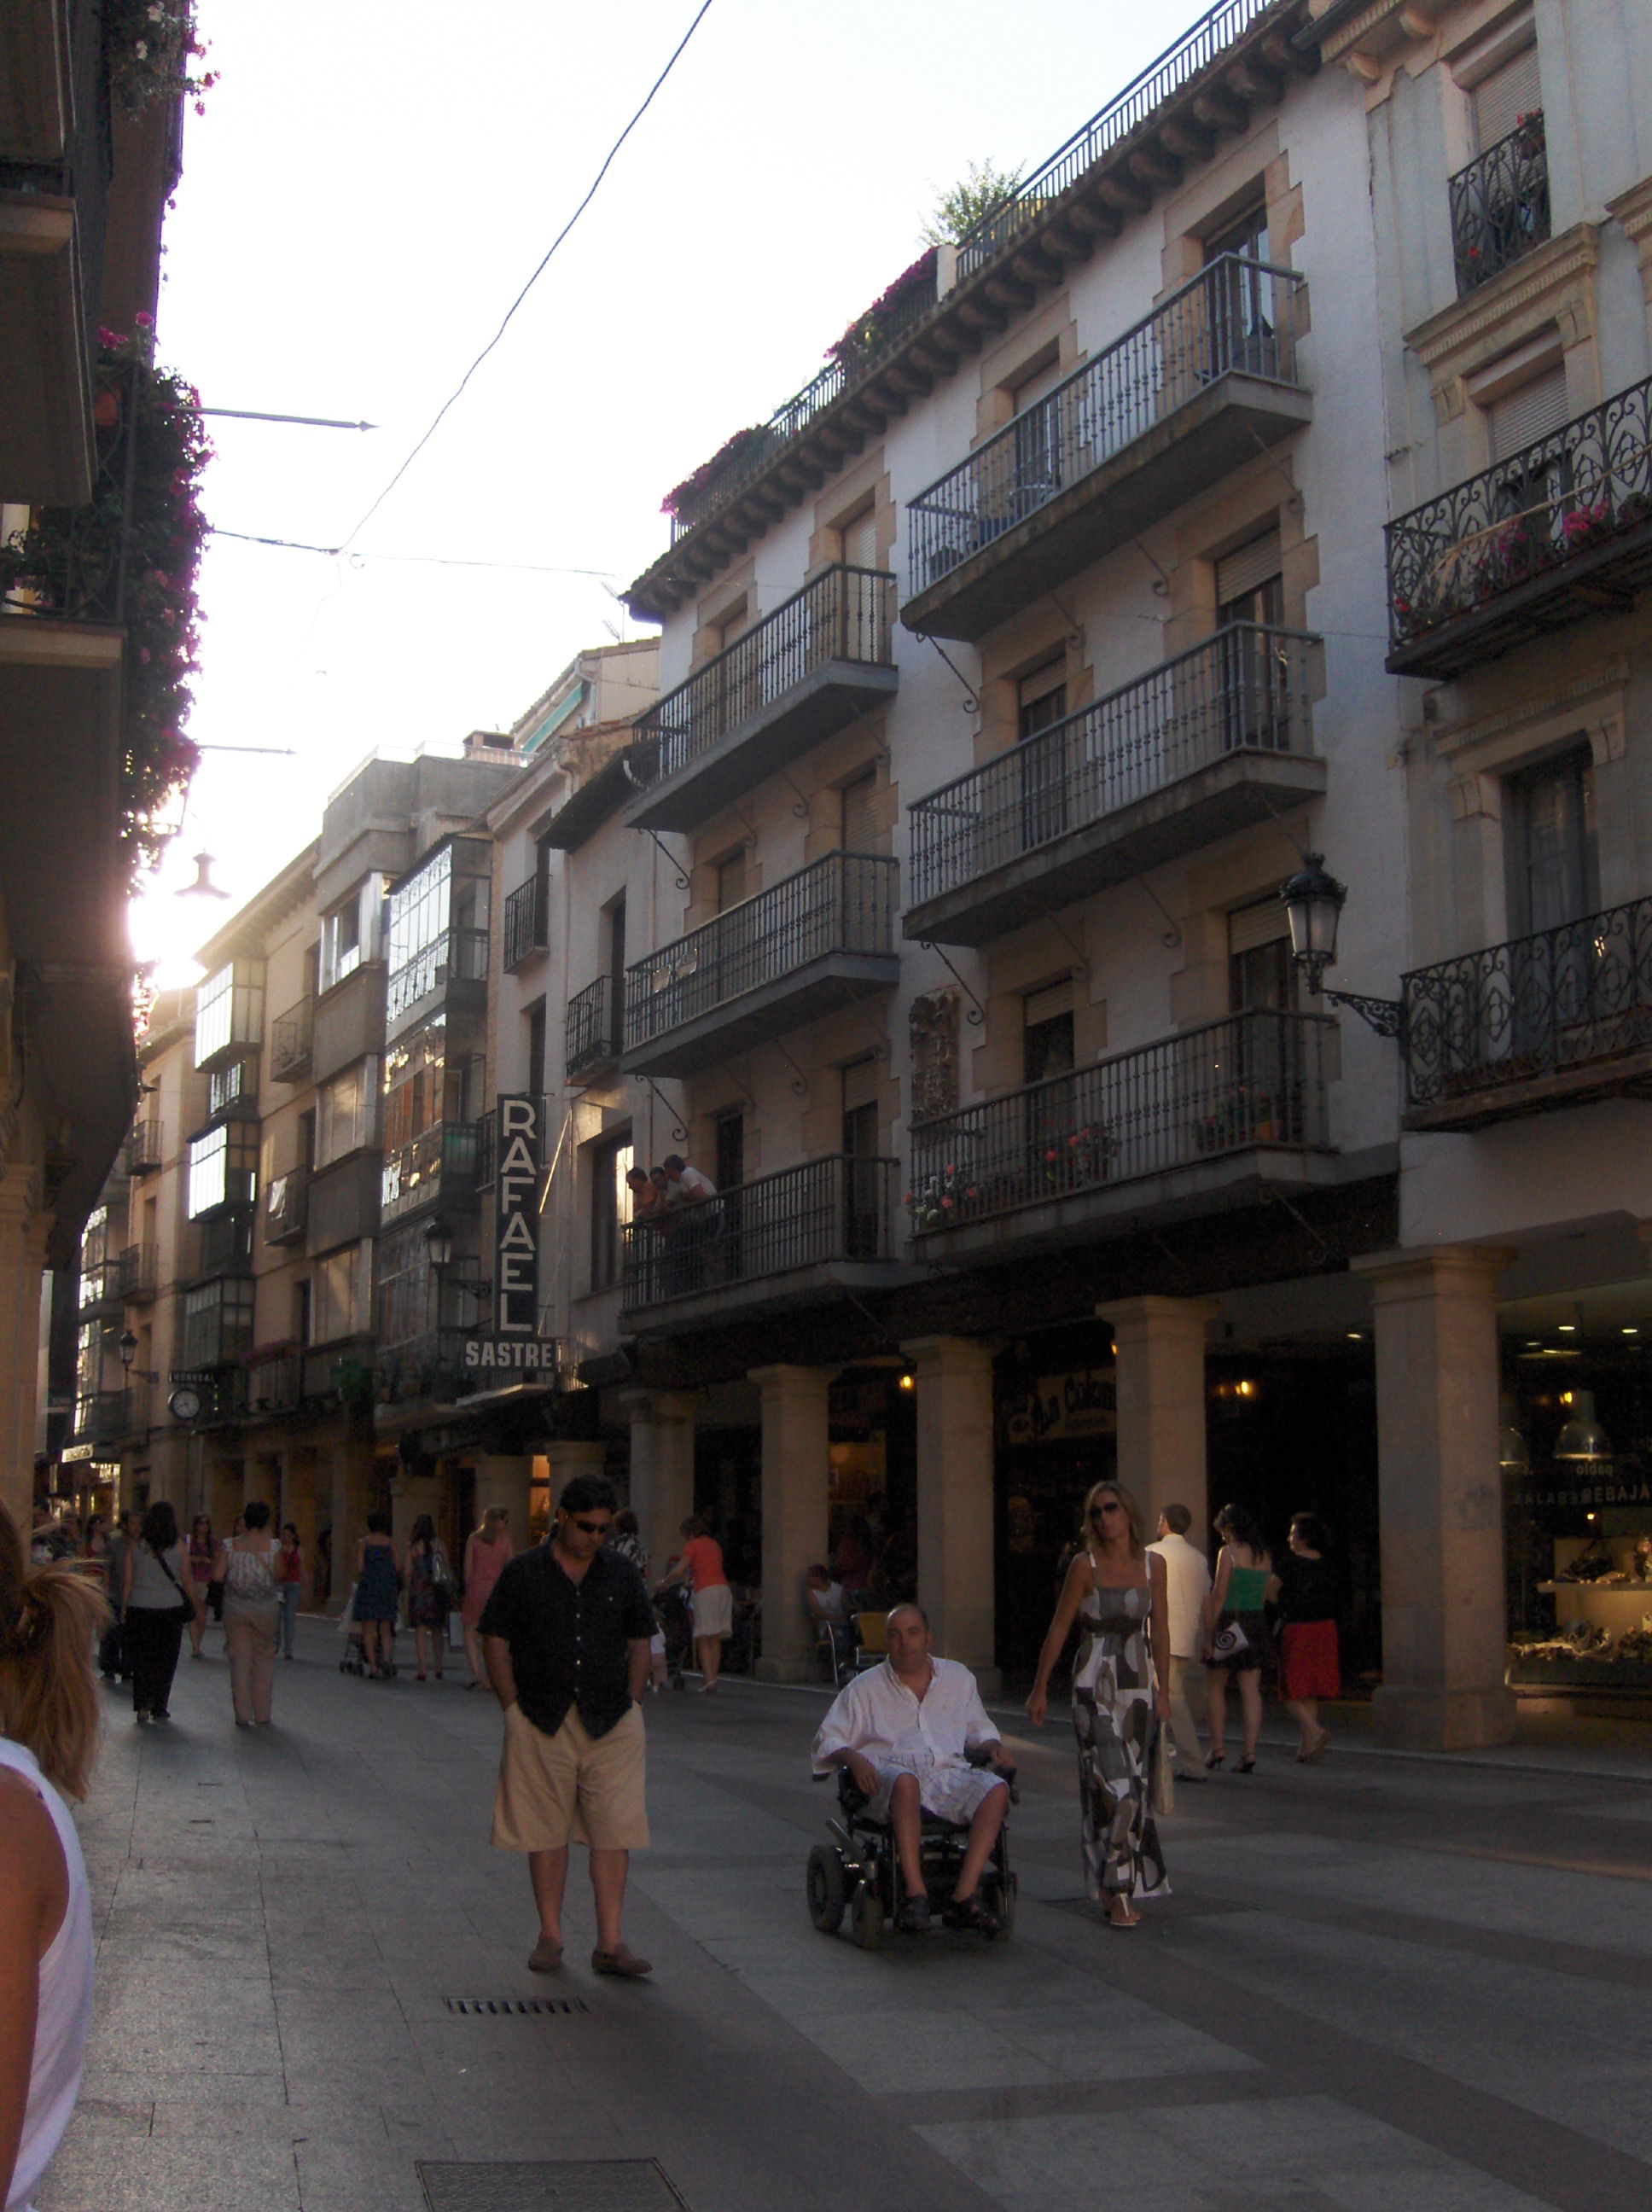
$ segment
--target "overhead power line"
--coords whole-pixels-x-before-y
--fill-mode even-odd
[[[495,348],[535,284],[591,203],[622,148],[667,80],[714,2],[703,0],[675,50],[610,149],[592,182],[502,319],[499,327],[467,369],[460,381],[388,483],[337,550],[346,551],[402,479],[465,390],[478,368]]]
[[[269,535],[244,532],[209,525],[210,535],[234,541],[279,550],[295,550],[331,558],[344,557],[353,565],[393,563],[409,565],[434,565],[461,568],[588,577],[603,580],[617,575],[620,571],[557,564],[548,564],[454,556],[354,552],[343,555],[341,548]]]
[[[315,418],[290,414],[203,406],[195,410],[201,416],[248,420],[310,427],[317,427],[365,432],[373,430],[380,427],[366,421],[352,421],[332,418]]]

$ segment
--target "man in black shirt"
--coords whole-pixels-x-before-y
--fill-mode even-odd
[[[569,1835],[588,1844],[598,1929],[592,1965],[598,1972],[635,1977],[652,1971],[621,1940],[621,1921],[630,1849],[647,1846],[641,1694],[648,1675],[653,1620],[647,1591],[635,1566],[606,1545],[616,1502],[611,1486],[598,1476],[578,1476],[563,1486],[550,1540],[507,1563],[479,1621],[489,1678],[505,1712],[505,1735],[492,1831],[495,1848],[526,1852],[542,1933],[528,1965],[537,1972],[555,1972],[562,1959],[562,1911],[567,1880]]]

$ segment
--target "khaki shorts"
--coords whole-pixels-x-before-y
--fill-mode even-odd
[[[514,1852],[559,1849],[572,1838],[599,1849],[646,1849],[649,1842],[645,1799],[645,1732],[641,1708],[634,1704],[613,1729],[598,1739],[591,1738],[572,1706],[555,1736],[546,1735],[513,1705],[504,1714],[505,1731],[491,1834],[493,1846]]]

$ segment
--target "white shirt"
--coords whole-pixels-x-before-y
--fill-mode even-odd
[[[901,1682],[888,1660],[844,1686],[826,1716],[813,1743],[813,1770],[817,1775],[829,1771],[830,1754],[844,1749],[863,1752],[877,1764],[920,1773],[936,1766],[966,1766],[966,1750],[1001,1741],[999,1731],[987,1715],[972,1672],[960,1662],[932,1658],[932,1678],[921,1701]]]
[[[94,1949],[88,1887],[78,1836],[66,1803],[41,1772],[32,1752],[13,1741],[0,1735],[0,1766],[14,1770],[37,1791],[51,1816],[64,1859],[68,1880],[68,1903],[60,1929],[39,1962],[34,2042],[21,2137],[7,2205],[27,2212],[33,2192],[67,2130],[80,2087],[92,2012]]]
[[[1173,1532],[1146,1547],[1163,1559],[1166,1570],[1169,1645],[1172,1656],[1186,1659],[1199,1656],[1203,1642],[1201,1607],[1212,1585],[1210,1571],[1204,1554],[1183,1536]]]
[[[809,1593],[816,1619],[837,1626],[847,1624],[844,1595],[841,1583],[833,1582],[823,1590],[811,1585]]]
[[[668,1206],[685,1206],[695,1201],[714,1198],[718,1194],[716,1187],[704,1173],[691,1166],[685,1166],[668,1188],[665,1201]]]

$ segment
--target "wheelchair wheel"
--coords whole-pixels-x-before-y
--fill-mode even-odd
[[[815,1929],[829,1936],[839,1929],[846,1907],[846,1888],[841,1865],[836,1852],[829,1846],[818,1844],[811,1849],[807,1863],[806,1889],[810,1915]]]
[[[857,1945],[865,1951],[877,1951],[884,1945],[884,1922],[882,1906],[875,1888],[863,1885],[856,1894],[851,1909],[852,1931]]]
[[[999,1917],[999,1925],[988,1940],[997,1942],[1006,1941],[1011,1935],[1014,1929],[1018,1879],[1012,1872],[999,1876],[995,1884],[993,1907]]]

